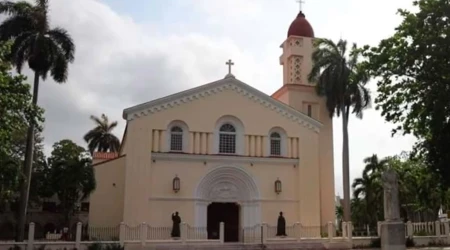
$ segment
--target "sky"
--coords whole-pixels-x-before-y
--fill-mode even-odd
[[[299,11],[299,4],[293,0],[98,0],[50,0],[51,26],[63,26],[72,36],[77,46],[75,63],[71,64],[67,83],[60,85],[49,79],[40,86],[39,105],[45,109],[45,152],[50,153],[52,144],[62,139],[70,139],[84,146],[83,135],[95,125],[89,120],[90,115],[106,114],[112,119],[120,122],[115,134],[122,139],[125,122],[122,118],[122,109],[223,78],[227,72],[226,60],[231,59],[235,62],[232,73],[240,80],[270,95],[282,85],[282,68],[279,64],[280,44],[285,40],[288,27]],[[316,37],[330,38],[336,41],[340,38],[362,45],[376,45],[381,39],[389,37],[402,19],[396,14],[398,8],[412,8],[412,0],[306,0],[302,9],[314,29]],[[363,159],[374,154],[383,157],[410,150],[415,140],[409,136],[391,137],[392,124],[386,123],[378,111],[373,108],[366,111],[362,120],[351,117],[349,126],[351,179],[359,177],[364,166]],[[334,156],[336,194],[342,194],[342,127],[340,118],[334,118]],[[372,81],[369,86],[375,98],[376,84]],[[33,79],[30,71],[25,71],[29,78]]]

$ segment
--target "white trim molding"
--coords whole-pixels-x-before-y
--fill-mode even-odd
[[[234,78],[230,77],[181,92],[168,96],[145,103],[125,109],[123,112],[123,118],[127,120],[132,120],[144,116],[159,112],[191,102],[210,96],[215,95],[227,90],[231,90],[249,99],[262,105],[272,112],[275,112],[286,118],[318,133],[323,125],[322,123],[291,107],[244,83]]]
[[[205,155],[191,154],[169,153],[158,153],[152,152],[152,160],[175,161],[187,161],[202,162],[223,163],[223,162],[239,164],[249,163],[262,163],[273,164],[278,166],[283,165],[299,165],[299,159],[297,158],[259,157],[236,156],[230,155]]]

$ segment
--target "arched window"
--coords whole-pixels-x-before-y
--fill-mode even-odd
[[[270,155],[277,156],[281,156],[281,135],[277,132],[272,132],[270,136]]]
[[[231,154],[235,154],[236,152],[236,130],[234,126],[228,123],[226,123],[220,127],[219,134],[219,153]]]
[[[170,150],[173,151],[182,151],[183,149],[183,130],[182,128],[178,126],[175,126],[171,128],[170,146]]]

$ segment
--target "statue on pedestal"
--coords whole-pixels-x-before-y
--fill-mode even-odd
[[[180,236],[180,229],[181,217],[180,217],[178,212],[174,212],[176,213],[172,213],[172,220],[173,224],[171,233],[171,237],[175,238],[179,238]]]
[[[390,168],[383,173],[382,177],[384,192],[384,215],[385,221],[400,221],[400,209],[399,198],[398,177],[396,171]]]
[[[277,223],[277,232],[276,236],[284,237],[287,236],[286,231],[286,221],[283,215],[283,212],[280,212],[279,215]]]
[[[381,224],[381,250],[406,250],[405,241],[405,224],[400,218],[399,188],[398,181],[398,176],[395,170],[389,167],[382,175],[382,179],[384,192],[384,216],[385,220]]]

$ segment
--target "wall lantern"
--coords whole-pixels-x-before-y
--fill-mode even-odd
[[[275,187],[275,191],[277,194],[281,193],[282,189],[282,185],[281,181],[277,178],[277,179],[274,184],[276,185],[274,185]]]
[[[176,175],[174,179],[173,180],[173,190],[176,194],[180,189],[180,178]]]

